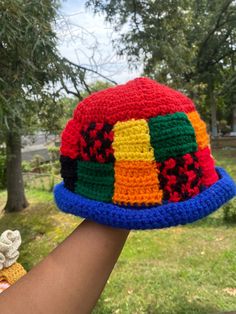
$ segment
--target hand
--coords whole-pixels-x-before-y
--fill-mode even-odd
[[[130,230],[113,228],[90,221],[84,220],[62,243],[43,260],[23,277],[15,284],[0,294],[0,302],[1,314],[15,313],[34,314],[42,313],[59,314],[76,314],[91,313],[121,252]]]

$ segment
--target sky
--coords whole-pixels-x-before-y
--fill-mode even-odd
[[[59,50],[63,56],[76,63],[90,68],[99,72],[120,84],[141,75],[141,66],[136,70],[130,70],[125,57],[122,58],[117,56],[115,51],[112,46],[111,42],[117,35],[112,31],[111,26],[106,23],[101,15],[95,15],[84,6],[86,0],[69,0],[65,1],[62,1],[62,4],[57,24],[57,33],[59,40]],[[90,80],[95,80],[99,78],[91,75]]]

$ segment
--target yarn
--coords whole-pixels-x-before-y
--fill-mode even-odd
[[[132,119],[148,119],[160,115],[164,115],[179,112],[183,112],[188,113],[194,111],[195,107],[192,101],[184,95],[164,85],[158,83],[148,78],[143,77],[132,80],[127,83],[113,87],[94,93],[80,102],[79,106],[75,109],[73,117],[77,121],[82,124],[94,121],[99,122],[107,122],[113,125],[118,121],[126,121]]]
[[[150,131],[151,139],[151,143],[153,147],[156,161],[161,162],[171,157],[175,157],[183,155],[187,153],[196,151],[197,147],[194,129],[188,119],[186,114],[182,112],[178,112],[174,114],[169,114],[165,116],[158,116],[150,119],[149,122]]]
[[[196,153],[190,153],[175,159],[171,158],[167,160],[162,163],[158,163],[157,166],[160,172],[159,178],[160,180],[160,188],[164,190],[164,195],[163,199],[169,202],[177,202],[185,200],[190,198],[200,193],[203,187],[202,182],[202,173]]]
[[[109,162],[114,162],[113,148],[111,146],[113,139],[112,125],[107,123],[101,123],[91,122],[83,126],[80,132],[81,135],[80,140],[80,148],[81,146],[80,155],[80,159],[83,160],[98,162],[102,163]]]
[[[0,270],[4,267],[5,259],[6,261],[4,254],[0,252]]]
[[[206,129],[206,125],[201,119],[192,101],[182,94],[147,78],[138,78],[127,83],[92,94],[82,101],[76,108],[73,115],[73,119],[69,120],[61,136],[62,141],[60,151],[61,173],[64,183],[56,187],[54,191],[57,204],[62,210],[109,225],[131,229],[162,228],[194,221],[205,216],[234,196],[235,192],[235,185],[228,175],[221,168],[217,173],[209,146],[209,137]],[[212,194],[219,193],[217,203]]]
[[[65,128],[62,132],[61,135],[61,139],[60,154],[64,156],[70,157],[71,159],[75,159],[78,157],[80,149],[79,145],[80,133],[80,126],[76,120],[72,119],[70,119],[67,123]]]
[[[203,149],[209,145],[209,137],[207,133],[206,124],[201,119],[197,111],[194,111],[187,114],[188,118],[190,121],[195,131],[196,139],[198,146],[198,148]]]
[[[220,179],[214,184],[197,195],[186,201],[177,202],[173,202],[163,205],[150,207],[147,209],[134,209],[130,210],[125,207],[93,200],[86,198],[78,194],[73,193],[64,187],[63,181],[54,187],[54,197],[58,208],[65,212],[98,222],[98,223],[108,225],[113,227],[129,229],[146,229],[165,228],[173,226],[182,225],[193,222],[206,216],[213,212],[220,207],[230,199],[236,195],[236,185],[224,169],[217,167],[216,169]]]
[[[161,204],[163,191],[161,191],[159,187],[158,174],[157,168],[155,162],[131,161],[116,161],[115,166],[115,186],[113,200],[114,203],[124,205],[144,205],[148,206],[152,205]]]
[[[19,253],[18,248],[20,247],[21,243],[21,238],[20,234],[18,230],[13,231],[11,230],[6,230],[1,234],[0,239],[0,270],[5,267],[8,267],[15,263],[19,256]]]
[[[100,200],[110,202],[112,199],[114,187],[114,167],[113,163],[99,163],[84,161],[77,161],[77,166],[78,164],[77,170],[78,180],[75,187],[75,193],[80,194],[92,199]]]
[[[219,179],[217,173],[215,169],[215,164],[213,159],[211,155],[211,152],[209,147],[206,147],[206,148],[197,152],[196,153],[197,159],[198,157],[200,168],[201,166],[203,176],[202,179],[202,184],[207,187],[211,186],[213,184]]]
[[[143,119],[137,120],[132,119],[124,122],[117,122],[114,127],[114,140],[112,145],[114,152],[115,160],[119,161],[132,160],[136,161],[140,160],[145,161],[154,161],[154,151],[150,143],[150,138],[149,129],[147,121]]]
[[[4,269],[0,270],[0,282],[2,281],[6,281],[11,285],[13,284],[23,276],[27,273],[26,272],[22,265],[16,262],[17,263],[12,264],[11,266],[7,268],[2,268]]]
[[[71,159],[70,157],[61,155],[60,157],[61,169],[60,173],[62,178],[63,178],[66,188],[67,188],[71,191],[74,191],[75,187],[75,184],[77,180],[77,159]]]

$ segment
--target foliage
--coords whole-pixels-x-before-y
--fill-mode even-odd
[[[231,130],[230,126],[228,125],[226,120],[220,120],[219,123],[219,133],[223,134],[224,135],[230,132]]]
[[[1,1],[0,8],[1,15],[0,26],[1,30],[0,39],[1,48],[0,53],[1,66],[0,83],[1,90],[0,95],[0,117],[1,133],[3,134],[10,128],[19,128],[23,131],[28,125],[33,125],[37,120],[35,113],[39,112],[43,104],[45,105],[49,99],[49,90],[44,86],[51,80],[53,85],[57,79],[51,66],[56,57],[56,37],[51,25],[56,15],[56,11],[58,7],[58,1],[52,1],[50,5],[48,1],[11,1]]]
[[[111,23],[116,31],[120,31],[120,36],[116,42],[119,54],[127,54],[130,61],[143,61],[146,73],[157,77],[165,82],[173,83],[182,86],[183,82],[187,82],[199,75],[203,75],[201,81],[210,73],[212,75],[217,73],[217,67],[213,74],[214,65],[225,66],[227,70],[231,60],[226,59],[235,54],[234,45],[236,38],[235,28],[236,24],[236,6],[234,1],[230,0],[225,1],[219,0],[209,1],[205,0],[197,1],[186,0],[170,1],[129,1],[123,0],[118,2],[105,0],[101,1],[91,0],[87,2],[87,6],[93,7],[95,12],[103,12],[107,21]],[[153,74],[153,70],[158,72]]]
[[[236,85],[236,73],[235,69],[236,59],[236,3],[232,0],[203,0],[199,1],[189,0],[168,1],[164,0],[159,1],[139,0],[130,1],[124,0],[120,1],[106,0],[99,1],[95,0],[88,0],[86,5],[93,9],[95,13],[101,12],[105,14],[106,20],[111,23],[115,31],[119,34],[114,44],[119,54],[127,56],[131,66],[144,63],[144,74],[145,74],[186,92],[199,104],[203,95],[207,96],[205,104],[208,108],[202,111],[210,115],[210,104],[214,107],[214,97],[217,96],[217,105],[219,110],[223,103],[227,105],[228,111],[222,118],[227,119],[231,125],[230,117],[228,112],[232,112],[235,101],[234,97]]]
[[[60,107],[56,110],[52,110],[52,104],[56,103],[59,93],[56,87],[59,80],[63,78],[61,58],[56,48],[56,36],[53,27],[59,4],[58,0],[49,1],[45,0],[39,1],[7,0],[0,1],[0,12],[1,16],[0,23],[0,63],[1,67],[0,80],[0,142],[6,143],[7,164],[7,181],[8,197],[5,209],[7,211],[14,211],[21,210],[27,207],[28,203],[25,197],[20,163],[21,145],[21,135],[34,131],[41,124],[50,127],[50,130],[57,129],[57,118],[60,113]],[[42,114],[46,111],[50,119],[44,119]]]
[[[73,115],[73,112],[75,108],[79,101],[80,101],[78,97],[61,97],[59,101],[63,109],[63,113],[59,120],[60,126],[60,132],[62,131],[69,119],[71,119]]]
[[[54,169],[52,169],[51,172],[43,173],[24,173],[23,178],[24,176],[24,187],[27,189],[36,189],[39,191],[43,191],[52,192],[55,185],[56,184],[60,182],[61,182],[61,177],[57,174],[54,173]]]
[[[1,14],[0,25],[0,63],[1,67],[0,80],[0,137],[4,140],[4,133],[11,128],[15,128],[22,133],[32,132],[40,125],[43,130],[57,131],[61,128],[58,125],[59,117],[63,114],[61,102],[58,101],[62,90],[75,96],[82,99],[81,90],[85,90],[90,93],[89,87],[85,80],[88,69],[72,63],[66,59],[61,57],[57,47],[57,39],[55,31],[55,22],[60,1],[56,0],[51,1],[45,0],[41,1],[5,0],[0,2],[0,10]],[[74,88],[68,88],[71,84]]]
[[[91,94],[92,93],[97,92],[104,89],[111,87],[112,87],[112,84],[110,82],[98,80],[98,81],[95,82],[89,85],[90,87]],[[82,93],[83,98],[87,97],[90,94],[86,91]]]
[[[6,156],[4,155],[0,155],[0,190],[6,188]]]
[[[57,160],[59,160],[59,147],[55,146],[48,146],[47,149],[49,153],[50,157],[50,160],[53,162]]]
[[[39,190],[45,191],[52,192],[53,188],[55,184],[61,181],[60,174],[59,147],[53,146],[49,146],[48,149],[50,156],[50,161],[46,163],[41,155],[35,155],[31,161],[22,161],[22,167],[24,182],[24,187],[33,189],[35,188]]]
[[[235,161],[236,149],[234,148],[224,148],[222,149],[213,149],[213,155],[215,159],[216,164],[221,167],[225,168],[232,178],[236,181],[236,165]]]
[[[0,220],[0,234],[7,229],[18,230],[20,231],[22,238],[22,244],[20,250],[20,255],[19,262],[21,262],[28,271],[61,242],[76,226],[79,220],[75,217],[67,216],[57,211],[52,203],[52,193],[31,189],[26,191],[27,196],[31,205],[28,209],[20,213],[5,214]],[[4,197],[0,193],[0,200]]]
[[[59,101],[63,109],[63,114],[60,119],[59,122],[62,130],[65,126],[68,120],[72,118],[74,109],[75,109],[78,104],[80,100],[78,97],[61,97]],[[99,80],[95,82],[90,84],[89,85],[89,93],[88,90],[84,90],[81,92],[81,96],[83,99],[89,95],[90,94],[104,89],[112,86],[112,84],[108,82]]]
[[[53,188],[55,184],[60,182],[61,181],[60,170],[60,164],[59,160],[49,162],[35,165],[35,161],[33,160],[32,162],[28,162],[24,163],[24,167],[22,170],[24,171],[23,175],[25,188],[36,189],[44,191],[52,192]]]
[[[59,175],[60,171],[60,166],[61,168],[60,161],[58,160],[54,160],[56,161],[52,161],[45,163],[44,163],[39,166],[39,171],[40,169],[39,173],[51,173],[57,175]]]
[[[236,224],[236,200],[233,200],[227,204],[223,206],[224,220],[227,222]]]
[[[72,62],[61,56],[57,48],[57,40],[55,30],[57,12],[60,2],[59,0],[38,0],[2,0],[0,4],[0,64],[1,68],[0,79],[0,143],[6,143],[7,161],[7,181],[8,197],[5,211],[23,210],[28,204],[24,194],[21,170],[19,160],[21,143],[21,135],[35,132],[39,128],[44,131],[57,133],[61,129],[60,118],[63,114],[62,105],[59,101],[63,90],[67,93],[82,99],[81,90],[85,89],[89,94],[90,90],[86,81],[88,69]]]
[[[217,164],[227,169],[227,170],[232,177],[236,182],[236,165],[235,161],[236,149],[225,149],[223,150],[217,150],[213,151],[213,155],[215,156]],[[228,223],[236,223],[236,199],[235,199],[223,206],[223,219]]]
[[[40,155],[36,154],[35,156],[34,154],[33,160],[31,162],[32,167],[35,167],[33,168],[38,169],[40,166],[44,161],[44,157],[43,157]]]

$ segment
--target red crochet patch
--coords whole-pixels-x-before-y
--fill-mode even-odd
[[[132,80],[126,84],[113,87],[94,93],[80,102],[74,112],[74,118],[82,123],[94,121],[101,122],[105,121],[114,124],[118,121],[126,121],[132,119],[147,119],[161,115],[172,114],[178,112],[183,112],[188,113],[194,111],[195,107],[192,101],[183,94],[164,85],[158,83],[148,78],[143,77]]]
[[[207,148],[200,150],[196,152],[196,155],[199,161],[200,166],[202,169],[203,178],[202,176],[202,182],[204,186],[208,187],[215,183],[219,178],[217,173],[215,169],[215,165],[213,157],[211,155],[211,151],[209,147],[205,147]]]
[[[202,184],[201,180],[202,176],[202,171],[197,157],[195,153],[190,153],[183,156],[174,159],[170,158],[165,161],[161,163],[157,163],[157,166],[160,172],[159,175],[160,187],[164,192],[163,200],[170,202],[177,202],[185,200],[190,198],[200,193],[202,189]]]
[[[74,119],[70,119],[67,123],[67,124],[64,130],[62,131],[61,136],[61,144],[60,151],[61,155],[69,157],[72,159],[76,159],[79,155],[79,148],[80,130],[80,126],[78,122]]]
[[[80,152],[79,159],[86,161],[92,161],[101,163],[112,162],[114,161],[114,151],[112,147],[112,143],[114,135],[112,130],[113,126],[107,123],[103,123],[91,122],[90,124],[84,125],[80,132],[80,139],[79,144],[80,148]]]

